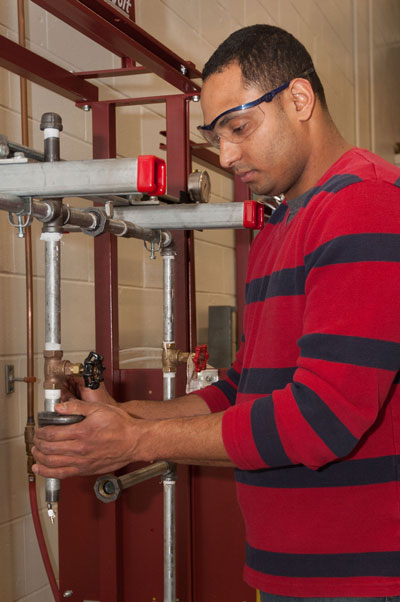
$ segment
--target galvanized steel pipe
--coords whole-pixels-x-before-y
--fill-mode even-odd
[[[197,229],[211,229],[244,228],[244,202],[235,202],[233,203],[220,203],[169,205],[128,206],[114,208],[114,217],[129,220],[143,227],[166,229],[184,229],[188,230]]]
[[[175,525],[176,467],[172,463],[170,472],[163,477],[164,536],[164,602],[176,602],[176,540]],[[163,261],[163,343],[164,347],[174,342],[175,338],[174,303],[175,271],[175,247],[172,241],[161,250]],[[175,371],[163,371],[163,394],[164,400],[169,400],[175,397]]]
[[[138,159],[123,158],[121,159],[107,159],[76,161],[59,161],[38,163],[10,164],[6,169],[2,170],[2,177],[0,181],[0,194],[14,194],[18,196],[55,197],[131,194],[138,191],[137,183]]]
[[[52,220],[55,214],[55,209],[50,201],[42,201],[25,199],[11,194],[0,194],[0,209],[12,213],[25,215],[29,212],[30,215],[44,222]],[[160,239],[160,232],[154,229],[138,226],[132,223],[117,219],[107,218],[104,213],[104,230],[121,237],[130,238],[136,238],[150,242],[159,243]],[[98,208],[89,209],[88,211],[68,207],[64,205],[61,208],[62,221],[64,226],[76,226],[89,232],[91,229],[95,235],[96,233],[97,222],[96,213],[102,210]]]

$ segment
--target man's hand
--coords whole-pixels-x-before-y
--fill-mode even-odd
[[[119,405],[108,392],[103,382],[100,384],[99,388],[95,390],[85,387],[83,378],[79,377],[68,377],[65,382],[65,388],[62,389],[62,401],[67,401],[73,398],[81,399],[85,401],[96,402],[115,406]]]
[[[134,459],[135,449],[140,440],[141,427],[136,424],[144,421],[135,420],[124,411],[107,403],[86,402],[75,400],[64,403],[56,404],[56,411],[61,414],[80,414],[85,416],[84,420],[77,424],[62,426],[49,426],[37,429],[35,434],[33,452],[36,462],[33,468],[34,472],[42,476],[62,479],[66,477],[111,472],[129,463]]]
[[[149,461],[161,459],[183,463],[228,466],[231,462],[223,444],[222,435],[222,413],[170,419],[136,419],[121,408],[102,403],[72,400],[64,403],[56,404],[55,408],[58,413],[84,415],[85,419],[78,423],[64,426],[47,426],[36,430],[32,452],[36,460],[33,471],[41,476],[61,479],[72,476],[98,474],[112,472],[133,461]]]

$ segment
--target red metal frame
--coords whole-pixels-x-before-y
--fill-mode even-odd
[[[184,93],[200,92],[200,87],[191,80],[191,78],[200,78],[201,75],[190,62],[183,60],[111,6],[95,0],[53,0],[31,0],[55,16],[59,18],[105,48],[121,57],[128,57],[138,62]],[[187,73],[182,73],[181,68],[186,68]]]
[[[96,101],[98,98],[98,88],[92,84],[81,79],[68,71],[1,35],[0,36],[0,66],[5,68],[28,80],[38,84],[71,100],[76,101],[82,100],[85,101],[91,100]]]
[[[81,104],[90,104],[93,112],[93,158],[115,157],[116,151],[115,113],[118,106],[166,102],[168,193],[176,197],[185,189],[193,155],[217,168],[216,155],[202,145],[190,144],[188,121],[190,98],[200,89],[191,79],[201,76],[192,64],[180,58],[103,0],[31,0],[122,58],[122,69],[72,74],[0,36],[0,65]],[[162,493],[160,485],[155,480],[127,490],[117,503],[105,505],[98,502],[93,493],[94,478],[67,479],[63,484],[59,518],[60,589],[72,589],[77,600],[91,599],[106,602],[147,602],[152,599],[161,600],[163,585],[162,550]],[[251,598],[255,595],[241,580],[244,534],[235,496],[231,469],[220,469],[180,467],[177,494],[177,597],[186,602],[204,602],[227,599],[236,602]],[[106,234],[95,240],[95,291],[96,347],[104,356],[107,367],[105,377],[109,390],[122,401],[132,398],[162,398],[160,370],[119,370],[118,293],[117,247],[116,238]],[[176,280],[177,346],[181,349],[195,349],[196,335],[193,233],[176,231],[174,235],[177,251]],[[184,93],[160,97],[98,101],[98,89],[84,78],[139,73],[154,72]],[[237,231],[237,274],[239,321],[243,308],[245,268],[252,233]],[[185,371],[182,367],[177,374],[177,394],[184,393]],[[235,186],[237,200],[244,200],[250,195],[238,182]],[[181,66],[188,70],[186,74],[181,73]]]

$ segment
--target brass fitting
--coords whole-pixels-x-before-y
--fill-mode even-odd
[[[68,376],[72,375],[73,376],[81,376],[84,370],[84,368],[83,364],[79,363],[73,364],[72,363],[67,361],[66,363],[65,361],[65,375]]]
[[[60,389],[63,387],[66,376],[81,375],[83,371],[83,364],[73,364],[67,360],[62,361],[63,352],[59,350],[45,350],[44,353],[45,362],[44,371],[45,376],[44,387],[46,389]]]
[[[163,372],[167,373],[176,372],[177,366],[186,362],[187,362],[189,356],[189,352],[185,352],[176,349],[175,343],[166,343],[163,345],[162,356],[162,360]]]
[[[32,467],[35,461],[31,451],[33,444],[34,431],[35,429],[34,423],[28,423],[25,428],[24,435],[26,449],[27,459],[27,471],[28,475],[34,477],[34,474],[32,470]]]

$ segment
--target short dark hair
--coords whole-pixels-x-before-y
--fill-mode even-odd
[[[305,71],[313,67],[314,71],[309,75],[304,77],[310,81],[314,92],[322,105],[326,109],[326,101],[323,87],[314,67],[312,59],[305,47],[290,33],[278,27],[265,24],[258,24],[243,28],[231,34],[216,50],[205,65],[202,73],[203,81],[214,73],[220,72],[231,63],[237,62],[241,69],[245,84],[257,85],[261,89],[267,91],[301,75]]]

